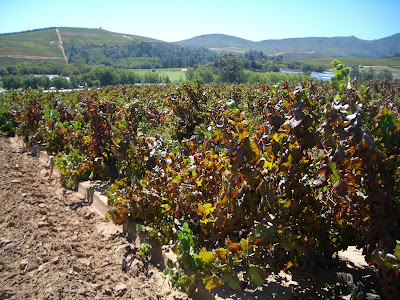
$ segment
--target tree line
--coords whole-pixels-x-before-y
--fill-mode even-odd
[[[170,83],[170,79],[155,70],[139,74],[130,69],[103,64],[97,65],[90,65],[85,62],[77,61],[68,65],[64,63],[55,61],[47,61],[36,63],[25,61],[14,66],[0,67],[0,74],[3,88],[8,89],[30,88],[39,89],[47,89],[52,86],[58,89],[67,88],[76,88],[85,86],[92,87],[99,87],[109,85],[117,85],[141,83]],[[193,57],[182,55],[181,60],[189,59],[187,65],[177,64],[187,68],[186,81],[200,83],[254,83],[258,82],[273,83],[285,80],[291,82],[309,79],[308,75],[313,71],[321,72],[325,70],[324,67],[296,62],[286,62],[280,57],[273,57],[265,55],[261,52],[252,50],[240,55],[231,53],[213,54],[217,57],[213,60],[210,55],[207,59],[211,62],[203,63],[194,63],[198,61]],[[361,69],[357,67],[352,69],[352,77],[358,80],[372,80],[376,79],[387,80],[393,80],[393,74],[388,70],[376,71],[372,69]],[[135,50],[137,55],[154,54],[156,50],[140,43],[131,43],[131,47]],[[144,66],[161,67],[158,63],[154,64],[150,62],[159,62],[160,57],[130,57],[124,58],[140,61],[141,58]],[[287,68],[302,69],[305,75],[280,73],[278,68]],[[37,75],[50,75],[48,74],[61,75],[51,80],[45,76],[33,76]],[[178,52],[170,52],[171,55],[178,55]],[[118,53],[114,53],[111,57],[118,57]],[[173,51],[182,51],[182,48],[177,48]],[[108,48],[104,45],[103,50]],[[84,49],[83,46],[77,49]],[[69,77],[68,81],[65,77]]]
[[[217,53],[206,48],[194,49],[178,46],[167,46],[163,44],[154,44],[147,42],[137,41],[133,41],[125,45],[110,45],[80,44],[71,44],[65,43],[64,47],[69,63],[83,63],[91,65],[97,65],[102,64],[108,66],[112,66],[130,69],[175,68],[180,68],[208,63],[214,61],[217,57]]]

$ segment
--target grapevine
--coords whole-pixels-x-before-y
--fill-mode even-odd
[[[337,70],[331,84],[308,81],[296,85],[285,82],[277,85],[233,85],[129,86],[47,94],[30,90],[23,94],[13,92],[2,96],[2,107],[17,125],[17,133],[23,136],[28,144],[39,144],[49,152],[54,154],[65,185],[72,187],[79,181],[89,179],[113,180],[108,194],[111,218],[118,224],[133,221],[152,227],[151,235],[158,244],[172,247],[177,255],[177,263],[169,265],[164,274],[171,277],[174,286],[193,294],[200,283],[208,289],[220,288],[224,284],[235,290],[243,287],[246,281],[261,286],[269,273],[294,268],[311,268],[331,265],[333,254],[352,245],[362,248],[368,262],[375,267],[385,291],[392,294],[400,293],[399,271],[400,209],[400,120],[399,116],[400,86],[398,82],[350,83],[350,72],[337,60],[332,64]]]

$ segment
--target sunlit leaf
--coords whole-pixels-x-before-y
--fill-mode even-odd
[[[293,262],[290,261],[286,264],[285,269],[286,270],[287,270],[294,266]]]
[[[226,259],[226,255],[228,254],[228,250],[224,248],[218,248],[220,249],[216,249],[215,251],[219,259],[223,261]]]
[[[218,277],[215,275],[211,275],[213,276],[206,276],[203,280],[203,284],[204,284],[206,289],[209,290],[213,290],[221,287],[222,285],[222,280]]]
[[[215,206],[214,208],[211,203],[207,203],[203,205],[204,204],[198,203],[198,208],[197,213],[205,218],[206,217],[215,210]]]
[[[208,251],[203,247],[200,252],[199,255],[201,258],[205,263],[209,263],[213,262],[216,258],[216,257],[213,253]]]
[[[243,237],[240,242],[240,247],[242,251],[247,251],[248,249],[248,243],[247,239],[243,239]]]
[[[240,250],[240,247],[238,243],[231,243],[230,245],[229,243],[228,249],[230,252],[235,253]]]
[[[334,185],[335,184],[340,180],[340,177],[336,169],[336,167],[335,163],[330,163],[329,166],[332,172],[331,179]]]
[[[252,151],[257,155],[255,156],[259,156],[260,152],[260,150],[257,144],[254,140],[251,140],[250,144]]]
[[[239,136],[238,143],[239,143],[249,136],[249,131],[248,133],[245,129],[243,132],[239,134]]]

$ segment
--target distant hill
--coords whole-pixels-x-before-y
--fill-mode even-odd
[[[400,52],[400,33],[384,38],[371,41],[362,40],[355,37],[343,37],[321,38],[317,37],[284,39],[278,40],[267,40],[256,42],[232,36],[217,34],[204,35],[174,43],[169,43],[148,37],[111,32],[103,29],[94,29],[65,27],[55,28],[39,29],[17,33],[0,34],[0,67],[14,66],[21,62],[27,61],[31,62],[54,61],[60,64],[81,63],[92,65],[102,65],[126,68],[144,69],[153,68],[181,68],[212,62],[217,56],[219,51],[245,52],[251,49],[261,51],[270,55],[282,55],[287,60],[320,59],[336,57],[342,57],[379,58]]]
[[[283,54],[300,54],[306,58],[331,57],[365,57],[378,58],[386,56],[391,56],[397,52],[400,52],[400,33],[385,38],[369,41],[359,39],[353,36],[349,37],[336,37],[328,38],[320,37],[294,38],[275,40],[265,40],[257,42],[252,41],[232,36],[220,34],[212,34],[204,35],[181,41],[175,42],[176,44],[193,48],[205,47],[212,50],[245,52],[251,49],[261,51],[270,55]]]
[[[139,68],[186,67],[201,62],[207,61],[209,56],[211,61],[217,54],[205,49],[197,50],[147,37],[117,33],[101,29],[95,29],[62,27],[63,28],[51,28],[34,30],[18,33],[4,34],[0,35],[0,66],[5,67],[15,65],[22,61],[29,61],[33,62],[51,60],[67,63],[73,63],[80,62],[93,65],[102,64],[127,68]]]
[[[56,28],[48,28],[28,31],[19,33],[4,34],[0,35],[0,58],[4,57],[20,59],[47,59],[64,60],[59,44],[59,38],[57,34]],[[70,28],[58,28],[63,43],[107,45],[126,45],[132,40],[163,44],[164,42],[149,38],[137,36],[115,33],[100,29]]]

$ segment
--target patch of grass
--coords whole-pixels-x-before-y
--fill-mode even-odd
[[[163,77],[168,76],[171,83],[176,83],[186,81],[186,77],[185,72],[182,72],[182,69],[178,68],[173,68],[169,69],[157,69],[155,70],[159,75]],[[132,71],[140,75],[144,75],[145,73],[152,72],[152,69],[136,69]]]

